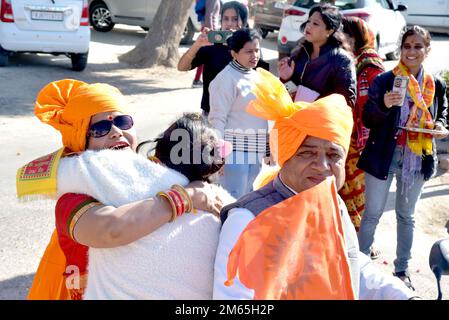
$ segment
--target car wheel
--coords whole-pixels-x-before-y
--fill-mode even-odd
[[[261,35],[263,39],[265,39],[270,31],[271,30],[266,29],[256,25],[254,28],[254,30],[255,28],[260,35]]]
[[[400,43],[402,36],[402,32],[397,42],[396,48],[394,51],[387,54],[386,53],[386,58],[389,60],[396,60],[400,59],[401,49],[401,41]]]
[[[386,54],[386,58],[389,60],[399,60],[400,56],[400,47],[396,47],[398,48],[394,51],[390,53]]]
[[[89,18],[90,19],[90,23],[95,30],[101,32],[107,32],[113,29],[114,25],[113,21],[112,23],[111,15],[110,11],[104,3],[98,3],[91,7]]]
[[[88,57],[88,53],[72,53],[70,56],[72,64],[72,70],[77,71],[82,71],[86,68],[87,64]]]
[[[9,56],[8,52],[4,50],[0,47],[0,67],[3,67],[8,65]]]
[[[265,39],[270,31],[270,30],[262,28],[261,27],[260,31],[262,38]]]
[[[190,18],[189,19],[182,35],[182,37],[180,43],[183,44],[188,44],[192,42],[193,37],[195,33],[195,31],[193,23]]]

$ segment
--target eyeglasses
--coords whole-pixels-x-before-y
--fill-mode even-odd
[[[120,115],[111,120],[102,120],[91,125],[88,131],[88,136],[92,137],[97,138],[103,137],[109,133],[113,125],[122,130],[130,130],[133,126],[133,120],[131,116],[127,115]]]

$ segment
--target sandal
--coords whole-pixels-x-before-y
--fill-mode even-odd
[[[378,259],[381,255],[381,251],[372,247],[370,249],[370,257],[373,261],[374,260]]]
[[[403,281],[408,288],[413,291],[415,291],[415,289],[412,284],[411,282],[410,275],[407,271],[403,271],[399,272],[394,272],[393,275]]]

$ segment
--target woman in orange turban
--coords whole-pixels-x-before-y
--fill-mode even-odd
[[[71,193],[66,193],[59,198],[55,208],[56,228],[48,245],[35,276],[28,299],[82,299],[87,277],[87,255],[89,247],[116,247],[132,242],[150,233],[174,218],[172,204],[167,197],[157,196],[144,201],[137,201],[117,208],[104,205],[88,195]],[[118,89],[106,84],[88,84],[81,81],[66,79],[47,84],[38,95],[35,104],[35,114],[42,122],[52,126],[62,134],[63,148],[51,154],[32,161],[17,171],[17,192],[19,197],[29,197],[41,195],[54,196],[57,191],[57,171],[60,158],[77,154],[86,150],[112,149],[136,152],[137,140],[133,120],[129,114],[122,94]],[[220,207],[220,202],[212,191],[201,183],[195,182],[185,188],[186,193],[179,192],[183,201],[192,200],[195,208],[215,213]],[[187,206],[181,208],[187,211]]]

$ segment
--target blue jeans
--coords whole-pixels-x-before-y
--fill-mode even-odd
[[[402,179],[402,148],[397,147],[394,154],[392,162],[390,166],[387,180],[381,180],[367,173],[365,175],[365,211],[361,221],[360,229],[358,234],[360,249],[363,253],[369,255],[371,246],[373,243],[375,231],[380,218],[383,214],[393,176],[396,176],[397,186],[395,205],[397,224],[397,239],[396,258],[394,262],[395,272],[408,271],[408,262],[411,257],[411,250],[413,242],[414,224],[415,226],[414,213],[416,204],[421,194],[424,182],[422,173],[415,177],[414,182],[407,190],[403,190]]]
[[[220,177],[219,182],[231,195],[237,199],[253,190],[252,185],[261,169],[263,156],[262,154],[251,153],[239,151],[233,151],[226,159],[223,175]]]

